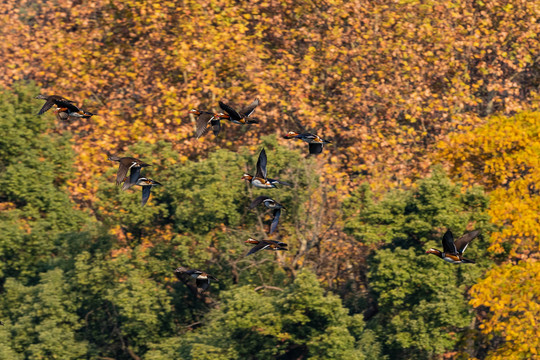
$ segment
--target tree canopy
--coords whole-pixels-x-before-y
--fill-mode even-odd
[[[324,1],[262,0],[138,1],[4,0],[0,8],[0,278],[0,359],[99,359],[134,360],[234,358],[436,359],[453,358],[500,359],[532,359],[538,357],[538,266],[540,197],[539,60],[540,7],[533,1]],[[195,138],[195,120],[189,109],[220,111],[218,100],[239,108],[257,98],[262,102],[254,113],[260,123],[244,126],[224,120],[221,134]],[[107,160],[109,155],[132,156],[151,164],[141,173],[163,184],[153,188],[147,206],[141,207],[141,186],[124,191],[114,184],[119,163]],[[477,228],[480,232],[465,254],[477,263],[453,265],[425,252],[431,247],[441,248],[441,238],[448,228],[457,236]],[[88,119],[54,120],[54,108],[38,117],[43,101],[34,98],[39,94],[64,96],[95,115]],[[253,173],[261,148],[268,154],[268,175],[292,183],[272,190],[256,189],[240,178],[244,172]],[[319,156],[308,156],[305,142],[281,138],[289,131],[313,132],[330,141]],[[249,209],[250,202],[259,195],[269,195],[284,206],[276,233],[268,234],[273,212],[261,207]],[[177,266],[203,270],[219,279],[206,291],[197,290],[193,279],[174,277]],[[261,251],[249,256],[248,238],[287,242],[289,251]]]

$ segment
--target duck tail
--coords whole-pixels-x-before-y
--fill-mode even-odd
[[[475,264],[475,261],[473,260],[462,258],[461,261],[462,259],[462,263],[468,263]]]

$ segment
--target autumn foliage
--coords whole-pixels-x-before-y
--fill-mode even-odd
[[[536,1],[499,0],[391,1],[202,0],[198,1],[100,0],[7,0],[0,2],[0,45],[1,131],[11,135],[0,139],[0,264],[2,289],[7,293],[0,314],[21,327],[15,335],[0,330],[1,358],[49,357],[55,347],[54,337],[41,339],[29,324],[41,324],[44,333],[62,323],[69,356],[159,359],[181,354],[218,354],[224,358],[244,353],[241,344],[231,353],[212,331],[241,331],[255,348],[267,334],[277,346],[266,349],[270,355],[310,357],[318,347],[337,357],[447,358],[458,354],[480,358],[534,358],[539,347],[537,263],[540,246],[540,7]],[[268,150],[271,175],[294,184],[275,191],[286,207],[277,237],[289,243],[290,252],[245,259],[242,237],[265,236],[271,215],[259,209],[249,211],[245,204],[262,193],[239,180],[242,173],[253,169],[261,146]],[[329,332],[335,344],[282,327],[260,330],[233,323],[236,316],[271,316],[297,286],[309,293],[329,321],[305,329],[310,335]],[[187,113],[192,107],[219,112],[218,100],[240,107],[256,98],[262,101],[255,113],[261,123],[243,127],[226,121],[221,136],[194,137],[195,118]],[[142,212],[139,207],[140,191],[119,191],[113,183],[117,164],[107,161],[107,154],[134,156],[153,164],[144,172],[162,183]],[[424,255],[423,248],[440,244],[440,236],[448,226],[463,232],[478,227],[483,233],[468,251],[479,257],[477,266],[458,268]],[[220,274],[220,283],[198,301],[176,282],[169,270],[182,260],[186,266],[203,267]],[[43,102],[32,98],[39,93],[62,95],[98,116],[56,124],[51,114],[35,116]],[[314,132],[331,141],[319,157],[306,157],[306,144],[280,138],[289,130]],[[327,304],[343,305],[336,297],[323,295],[320,286],[337,294],[352,315],[343,320],[327,316]],[[255,301],[267,297],[269,306],[246,313],[234,293],[238,289]],[[448,293],[442,283],[424,285],[434,268],[439,278],[457,286]],[[256,293],[271,287],[285,289],[283,296]],[[209,326],[196,333],[210,305]],[[220,293],[235,309],[218,308]],[[42,306],[52,310],[31,318],[27,314]],[[53,288],[62,288],[55,302],[48,303]],[[24,303],[18,313],[8,311],[16,303]],[[299,273],[309,284],[294,283]],[[311,268],[320,284],[304,271]],[[395,282],[400,291],[387,287]]]
[[[243,4],[226,1],[103,1],[62,1],[4,1],[0,7],[0,33],[5,40],[0,46],[0,55],[5,65],[0,80],[5,86],[22,79],[33,79],[48,92],[58,93],[81,102],[102,115],[76,127],[79,171],[103,160],[102,151],[126,151],[126,145],[136,139],[153,142],[157,139],[172,141],[176,149],[187,156],[199,156],[216,143],[210,140],[198,141],[193,138],[194,124],[185,114],[192,107],[216,109],[217,100],[224,99],[243,105],[255,97],[262,98],[262,125],[251,129],[248,136],[238,137],[231,128],[216,144],[233,148],[238,142],[257,143],[256,133],[272,133],[301,128],[312,129],[335,141],[327,171],[339,174],[336,179],[345,181],[357,172],[388,179],[390,174],[397,175],[391,182],[399,183],[410,177],[411,167],[425,172],[429,165],[425,153],[441,134],[478,120],[470,114],[487,115],[497,111],[517,111],[528,108],[539,82],[538,56],[539,10],[535,2],[503,1],[408,2],[318,1],[251,1]],[[72,189],[72,194],[90,198],[95,187],[88,177]]]
[[[491,355],[489,359],[526,358],[537,357],[540,344],[538,328],[539,304],[538,260],[540,245],[540,193],[537,189],[540,179],[540,113],[530,113],[526,112],[512,117],[497,116],[491,118],[484,124],[473,131],[451,135],[449,141],[439,144],[440,152],[438,156],[449,164],[449,171],[462,181],[469,184],[481,184],[491,190],[489,215],[498,228],[490,237],[490,250],[496,254],[502,254],[512,261],[490,271],[487,276],[471,289],[471,304],[476,307],[490,308],[486,322],[479,326],[491,338],[501,336],[505,344]],[[519,259],[524,261],[515,264]]]

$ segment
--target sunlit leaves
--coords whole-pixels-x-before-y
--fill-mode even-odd
[[[476,307],[487,307],[490,311],[488,317],[479,327],[482,331],[493,336],[499,336],[504,340],[501,347],[490,353],[487,359],[494,360],[511,359],[532,359],[538,356],[540,345],[540,333],[538,327],[538,320],[540,316],[540,263],[534,260],[521,262],[517,265],[507,264],[488,272],[486,277],[471,289],[472,300],[471,304]]]
[[[449,163],[451,173],[469,183],[480,183],[491,189],[490,213],[492,222],[498,226],[499,230],[492,234],[490,250],[496,253],[525,261],[517,264],[509,263],[494,269],[471,290],[472,299],[470,303],[477,307],[486,306],[489,310],[480,329],[490,337],[497,336],[503,339],[503,344],[489,353],[489,359],[522,358],[534,358],[539,347],[537,327],[529,320],[538,318],[538,267],[535,259],[538,253],[540,237],[538,224],[540,220],[540,193],[537,188],[540,178],[540,115],[536,113],[522,113],[510,118],[499,116],[488,119],[486,125],[459,135],[452,136],[447,143],[440,143],[440,157]]]
[[[521,113],[512,118],[500,117],[490,118],[486,125],[472,131],[452,136],[448,142],[439,144],[440,149],[439,158],[449,164],[451,173],[468,183],[480,183],[491,189],[491,204],[489,212],[493,223],[501,226],[501,230],[493,234],[491,249],[498,254],[509,250],[511,257],[538,251],[540,235],[538,224],[540,220],[540,193],[537,186],[540,182],[540,113]]]
[[[477,123],[476,115],[486,115],[498,111],[517,111],[528,105],[537,84],[535,56],[538,51],[539,11],[533,2],[468,2],[426,3],[415,1],[399,2],[391,6],[377,2],[341,1],[304,3],[291,1],[232,3],[228,1],[114,1],[99,0],[86,5],[63,0],[54,2],[6,1],[0,6],[0,31],[8,41],[0,45],[5,71],[0,79],[5,85],[20,79],[34,78],[49,92],[61,93],[75,99],[101,116],[75,123],[78,164],[77,180],[71,187],[72,195],[82,201],[93,201],[97,186],[92,179],[100,174],[101,152],[121,148],[136,140],[154,142],[158,139],[173,141],[176,150],[188,155],[201,155],[201,150],[215,147],[212,141],[192,139],[194,125],[185,114],[191,106],[217,110],[217,100],[223,99],[242,105],[257,96],[262,99],[260,133],[271,133],[304,126],[335,140],[333,169],[346,169],[384,180],[375,184],[381,187],[408,181],[411,173],[427,171],[429,165],[424,156],[436,139],[459,125]],[[256,144],[258,136],[237,138],[226,130],[217,142],[231,148],[243,143]],[[348,181],[342,177],[330,179],[336,183]]]

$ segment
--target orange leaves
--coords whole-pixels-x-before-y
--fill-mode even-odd
[[[499,1],[471,8],[468,2],[437,3],[403,2],[391,6],[376,2],[340,1],[307,3],[283,1],[238,3],[226,1],[111,1],[100,0],[87,4],[46,1],[35,7],[29,2],[5,1],[0,6],[0,33],[6,40],[0,44],[0,58],[4,59],[0,82],[8,84],[17,79],[34,79],[49,91],[61,93],[78,100],[91,98],[103,120],[90,125],[93,137],[75,140],[89,150],[106,137],[118,149],[137,140],[184,139],[192,134],[192,124],[181,121],[187,109],[196,106],[216,108],[216,101],[223,99],[239,103],[258,95],[264,103],[259,132],[265,134],[281,129],[303,126],[339,142],[333,151],[340,161],[332,163],[336,170],[347,170],[351,164],[364,164],[369,170],[368,176],[380,179],[414,177],[429,167],[425,159],[434,142],[457,126],[468,124],[472,115],[484,115],[497,111],[517,111],[529,105],[527,91],[534,84],[527,72],[540,48],[535,38],[540,29],[538,9],[529,3],[509,2],[514,7],[509,13]],[[186,142],[175,146],[184,153],[197,152]],[[390,186],[390,181],[376,181],[384,187]],[[196,143],[206,149],[211,142]],[[241,140],[255,143],[257,137]],[[404,154],[410,155],[404,166]],[[380,163],[370,159],[388,159]],[[137,131],[129,129],[136,122]]]

